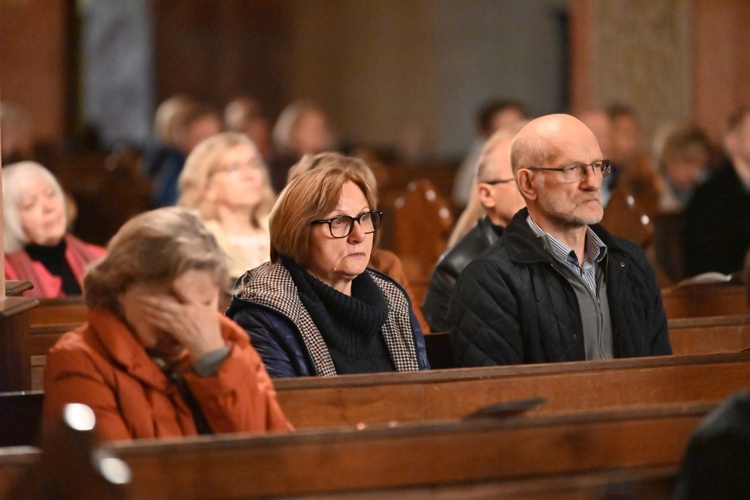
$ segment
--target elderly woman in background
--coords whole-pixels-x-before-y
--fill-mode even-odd
[[[271,163],[272,179],[275,190],[279,192],[285,186],[289,169],[307,154],[313,155],[333,148],[335,140],[325,112],[319,105],[312,101],[304,99],[300,99],[289,104],[280,114],[273,128],[272,135],[274,145],[279,154]]]
[[[198,145],[189,156],[180,178],[181,197],[178,205],[197,210],[203,219],[206,226],[216,239],[220,247],[230,258],[230,275],[234,280],[245,272],[270,259],[270,241],[268,229],[268,217],[275,198],[265,166],[254,143],[242,133],[226,132],[207,139]]]
[[[36,162],[21,162],[2,167],[5,256],[5,276],[11,280],[28,280],[35,286],[27,295],[37,297],[51,298],[81,294],[83,276],[88,264],[104,255],[105,249],[85,243],[67,232],[68,225],[65,199],[62,188],[51,172]]]
[[[184,436],[203,433],[256,432],[271,430],[291,430],[290,425],[279,407],[270,379],[244,331],[217,311],[220,289],[228,280],[226,266],[214,239],[194,212],[179,207],[171,207],[144,213],[128,221],[113,238],[108,247],[108,255],[90,270],[85,277],[85,298],[89,311],[89,322],[82,327],[63,336],[49,352],[45,372],[44,417],[49,425],[58,417],[63,406],[72,402],[85,403],[94,410],[100,435],[107,440]]]
[[[239,280],[227,314],[247,330],[271,377],[318,376],[368,372],[413,371],[429,368],[422,331],[413,313],[409,299],[403,288],[385,274],[367,268],[374,245],[374,234],[380,226],[382,213],[377,211],[371,188],[360,173],[336,165],[321,165],[291,181],[280,195],[270,216],[271,261],[247,273]]]

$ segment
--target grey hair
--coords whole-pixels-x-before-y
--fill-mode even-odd
[[[126,222],[109,242],[106,256],[87,270],[83,285],[86,304],[91,308],[102,307],[119,314],[119,296],[135,283],[158,283],[171,282],[185,272],[192,269],[209,271],[223,291],[229,290],[230,279],[225,256],[218,246],[213,236],[205,227],[196,211],[180,207],[166,207],[139,214]]]
[[[22,249],[29,241],[28,237],[23,229],[18,209],[18,204],[22,196],[34,180],[41,178],[47,181],[55,193],[64,203],[65,197],[63,190],[58,181],[50,171],[40,164],[32,161],[24,161],[4,166],[2,170],[3,213],[4,223],[4,244],[6,253],[13,253]]]
[[[295,128],[298,124],[301,117],[306,113],[311,111],[316,112],[323,113],[322,109],[316,103],[311,100],[305,99],[295,100],[282,111],[277,120],[272,131],[272,138],[277,149],[283,153],[290,153],[294,152],[294,146],[292,142],[292,136]]]

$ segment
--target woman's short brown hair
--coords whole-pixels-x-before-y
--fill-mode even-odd
[[[230,284],[229,272],[223,255],[211,233],[207,230],[196,212],[181,207],[167,207],[143,213],[126,222],[109,243],[106,256],[87,271],[84,280],[84,294],[86,303],[90,308],[103,307],[115,313],[119,313],[119,296],[135,283],[163,283],[172,281],[188,270],[205,270],[211,272],[220,288],[228,288]]]
[[[351,167],[351,163],[362,161],[335,153],[323,153],[315,156],[316,164],[306,172],[293,179],[280,194],[271,212],[270,221],[271,261],[276,263],[282,255],[289,257],[304,267],[307,263],[308,253],[312,222],[324,217],[338,205],[343,185],[349,180],[361,189],[367,200],[371,210],[375,210],[377,202],[369,185],[361,172]]]

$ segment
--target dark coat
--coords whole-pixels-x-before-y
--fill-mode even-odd
[[[517,213],[506,228],[503,237],[489,250],[465,268],[454,289],[450,311],[451,324],[450,333],[451,344],[458,366],[474,366],[585,360],[583,329],[576,293],[560,271],[556,262],[527,224],[528,210],[524,209]],[[605,274],[616,357],[629,357],[671,354],[666,316],[654,274],[642,250],[633,242],[611,235],[598,225],[591,227],[608,247]]]
[[[502,234],[503,230],[502,226],[496,226],[486,217],[482,217],[473,228],[450,249],[441,256],[432,274],[423,304],[422,309],[423,314],[433,332],[443,332],[448,330],[449,326],[448,314],[451,292],[461,272],[469,263],[497,241]]]
[[[685,224],[683,232],[683,242],[686,277],[712,271],[728,274],[741,270],[744,265],[745,256],[750,246],[750,194],[736,173],[731,163],[728,163],[710,179],[697,189],[685,212]]]
[[[320,374],[303,339],[303,335],[320,335],[310,331],[316,328],[305,311],[296,293],[296,288],[288,274],[279,264],[267,263],[253,270],[249,271],[238,282],[239,292],[232,299],[226,314],[246,330],[249,335],[253,346],[260,355],[271,378],[280,378],[304,376],[316,376]],[[388,284],[385,288],[399,295],[399,300],[409,308],[402,320],[410,325],[410,330],[402,333],[413,343],[415,359],[414,367],[421,370],[429,368],[424,337],[418,322],[411,309],[411,304],[408,296],[398,284],[386,275],[369,268],[366,272]],[[253,289],[252,293],[259,300],[243,300],[249,286]],[[327,350],[323,344],[316,349]],[[283,279],[278,282],[279,275]]]

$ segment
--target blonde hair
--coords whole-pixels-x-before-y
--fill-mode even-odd
[[[279,196],[271,212],[270,221],[271,261],[276,263],[282,255],[291,258],[304,267],[307,263],[312,222],[322,218],[338,204],[343,186],[347,181],[351,181],[361,189],[367,200],[371,210],[376,210],[376,200],[369,185],[360,172],[342,165],[352,161],[362,161],[333,153],[323,154],[317,166],[295,178],[286,186]]]
[[[188,157],[179,178],[179,184],[181,195],[178,202],[179,206],[197,210],[204,220],[213,220],[217,218],[217,203],[207,199],[205,194],[210,178],[220,168],[222,160],[228,151],[239,145],[247,145],[253,150],[258,161],[263,164],[261,198],[257,207],[253,210],[251,222],[257,227],[263,226],[274,202],[275,197],[268,173],[256,146],[246,135],[235,132],[224,132],[206,139],[197,145]]]
[[[188,270],[205,270],[211,272],[219,286],[228,290],[230,283],[229,273],[224,256],[210,232],[206,229],[196,212],[179,207],[167,207],[139,214],[123,225],[108,244],[106,256],[87,271],[83,284],[85,302],[91,308],[102,307],[119,314],[119,296],[135,283],[163,283],[172,281]]]
[[[24,161],[4,166],[2,170],[3,213],[4,221],[4,244],[6,253],[13,253],[22,249],[30,241],[23,228],[18,210],[19,200],[33,181],[39,178],[45,179],[58,197],[65,203],[66,198],[58,181],[50,171],[40,164],[32,161]],[[65,213],[67,227],[67,212],[66,215]]]

